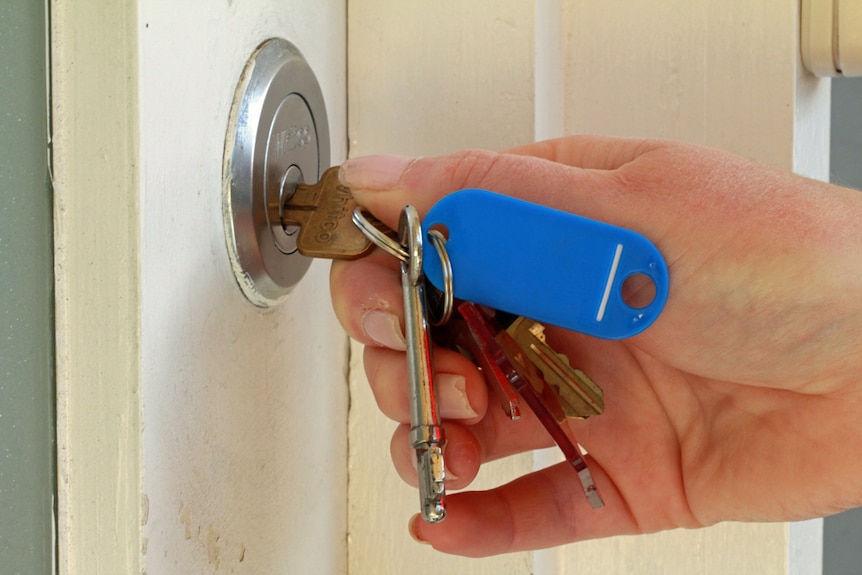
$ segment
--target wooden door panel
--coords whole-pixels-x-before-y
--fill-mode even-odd
[[[821,179],[828,175],[828,85],[803,71],[798,50],[798,5],[791,2],[766,3],[670,0],[652,3],[539,0],[532,2],[446,2],[398,8],[383,0],[349,4],[349,122],[351,155],[378,153],[434,154],[471,146],[500,150],[533,139],[580,132],[681,139],[718,147]],[[583,543],[553,550],[474,561],[435,555],[430,549],[412,546],[404,533],[407,514],[413,511],[413,496],[394,498],[355,491],[351,481],[351,568],[373,554],[380,540],[404,542],[386,547],[384,564],[391,573],[412,569],[432,574],[441,565],[458,572],[524,572],[525,560],[537,575],[586,572],[629,573],[817,572],[819,520],[797,524],[727,524],[700,531],[680,531]],[[364,398],[368,387],[358,368],[352,370],[351,446],[385,443],[389,427],[364,423],[377,416],[373,402]],[[378,449],[374,457],[351,449],[351,475],[365,477],[385,472],[386,449]],[[483,471],[483,487],[531,470],[531,461],[524,458]]]
[[[328,296],[326,262],[316,263],[283,305],[265,312],[246,302],[231,272],[222,223],[222,160],[230,107],[243,66],[258,44],[271,37],[282,37],[299,46],[318,76],[327,104],[333,162],[346,156],[345,3],[274,0],[170,3],[141,0],[119,6],[112,2],[53,6],[56,84],[60,89],[55,107],[56,139],[59,149],[59,297],[63,299],[58,327],[60,364],[61,572],[68,573],[343,572],[346,568],[347,340],[334,318]]]
[[[294,43],[304,54],[319,78],[327,105],[335,160],[345,156],[343,5],[337,2],[306,3],[275,0],[223,5],[199,1],[170,6],[154,1],[141,5],[141,80],[142,354],[143,488],[149,507],[145,564],[152,572],[194,572],[203,566],[241,572],[336,572],[344,569],[346,517],[346,339],[338,328],[329,302],[327,262],[317,262],[282,305],[263,312],[246,301],[231,273],[222,226],[222,159],[228,115],[239,75],[257,44],[270,37],[282,37]]]

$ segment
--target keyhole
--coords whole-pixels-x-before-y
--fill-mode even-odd
[[[288,236],[293,236],[299,230],[299,226],[289,225],[284,225],[283,210],[284,205],[294,194],[298,185],[304,182],[303,174],[300,168],[295,164],[289,166],[281,180],[279,188],[278,207],[278,220],[282,225],[284,233]],[[290,253],[295,252],[295,248]]]

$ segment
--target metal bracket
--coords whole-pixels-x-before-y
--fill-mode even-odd
[[[323,96],[315,75],[298,49],[285,39],[269,39],[257,48],[245,66],[236,89],[226,136],[223,170],[223,216],[227,246],[233,272],[245,296],[258,307],[268,307],[278,304],[303,277],[312,261],[296,252],[295,229],[285,228],[276,215],[298,183],[315,183],[330,163],[329,129]]]

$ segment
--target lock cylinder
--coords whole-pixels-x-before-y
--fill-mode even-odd
[[[298,184],[316,182],[330,163],[329,128],[323,95],[315,75],[297,47],[283,39],[275,38],[262,42],[247,61],[236,88],[227,129],[223,167],[223,216],[227,248],[233,273],[245,297],[256,306],[269,307],[278,304],[307,272],[312,259],[297,253],[295,227],[282,225],[281,208]]]

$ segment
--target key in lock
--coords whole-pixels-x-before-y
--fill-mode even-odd
[[[328,169],[316,184],[298,184],[295,189],[282,204],[269,208],[275,210],[271,217],[277,217],[284,228],[295,226],[300,227],[296,233],[296,246],[301,255],[318,258],[355,259],[368,254],[374,247],[358,227],[353,224],[352,216],[356,203],[349,189],[342,185],[338,179],[338,167],[333,167]]]

